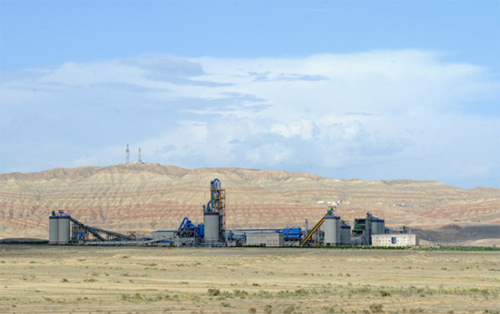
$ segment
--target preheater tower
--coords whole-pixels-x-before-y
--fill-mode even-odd
[[[219,179],[215,179],[210,183],[211,199],[205,208],[204,215],[204,242],[209,245],[220,242],[224,242],[225,224],[225,190],[221,189],[221,183]]]

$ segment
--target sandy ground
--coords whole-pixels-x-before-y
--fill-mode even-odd
[[[416,250],[364,250],[240,248],[208,249],[76,247],[18,246],[0,246],[0,313],[311,313],[446,313],[497,313],[500,308],[500,252],[436,252]]]

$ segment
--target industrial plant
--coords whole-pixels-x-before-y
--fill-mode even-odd
[[[123,234],[83,224],[62,210],[55,212],[49,217],[49,244],[70,245],[108,245],[117,246],[152,245],[156,246],[195,247],[201,246],[210,247],[243,246],[275,247],[334,246],[413,246],[418,245],[418,240],[415,235],[406,233],[406,229],[394,229],[386,228],[384,219],[376,217],[369,213],[363,218],[356,218],[353,227],[334,213],[336,206],[332,206],[310,231],[306,224],[304,231],[301,227],[278,229],[246,229],[226,230],[226,191],[222,189],[220,179],[214,179],[210,184],[210,199],[207,204],[203,206],[203,224],[194,225],[188,217],[184,218],[176,230],[160,230],[152,232],[151,236],[133,233]]]

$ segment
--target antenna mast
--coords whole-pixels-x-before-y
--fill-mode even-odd
[[[138,159],[138,163],[142,163],[141,153],[141,149],[139,146]]]
[[[127,142],[126,151],[125,149],[126,154],[126,158],[125,162],[126,164],[130,164],[130,154],[129,145]]]

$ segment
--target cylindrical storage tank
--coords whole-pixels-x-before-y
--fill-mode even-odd
[[[378,234],[378,226],[377,221],[376,219],[372,219],[370,220],[371,226],[371,233],[372,235],[377,234]]]
[[[379,234],[383,234],[385,230],[385,223],[383,219],[379,219],[377,218],[371,220],[372,230],[372,235]]]
[[[207,244],[211,244],[217,242],[219,242],[219,213],[217,212],[205,212],[204,215],[204,243]]]
[[[68,216],[59,216],[58,223],[58,243],[61,244],[68,244],[70,241],[70,217]]]
[[[378,220],[376,219],[372,219],[370,220],[371,224],[371,234],[374,235],[378,234],[379,227],[378,226]]]
[[[340,230],[340,234],[341,244],[344,245],[351,245],[351,226],[347,225],[342,225]]]
[[[58,216],[50,216],[49,219],[49,244],[57,244],[58,242],[58,233],[59,235],[58,228]]]
[[[324,229],[324,245],[327,246],[336,246],[340,244],[340,217],[338,216],[325,216],[323,225]]]

